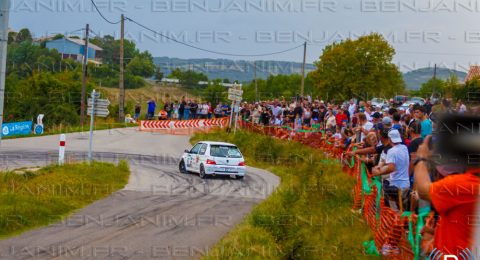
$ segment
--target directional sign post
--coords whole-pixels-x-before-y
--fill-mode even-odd
[[[228,99],[234,101],[240,101],[242,100],[243,90],[240,89],[230,88],[228,92]]]
[[[107,99],[99,99],[100,95],[100,93],[99,93],[94,90],[92,92],[91,98],[88,99],[88,104],[87,115],[91,116],[90,127],[90,134],[89,145],[88,158],[88,162],[91,163],[92,159],[92,150],[93,136],[94,118],[95,116],[100,117],[107,117],[109,114],[108,106],[110,105],[110,101]]]
[[[235,112],[235,122],[234,126],[235,126],[234,130],[234,134],[236,133],[236,129],[237,125],[236,122],[238,118],[238,111],[240,109],[235,109],[240,103],[242,99],[243,94],[243,90],[241,89],[241,85],[239,86],[235,83],[234,86],[230,88],[229,87],[228,95],[228,99],[232,101],[232,105],[230,121],[230,130],[234,119],[233,113],[234,114]]]
[[[110,101],[107,99],[99,99],[95,98],[95,108],[94,115],[98,117],[107,117],[109,114],[108,106],[110,105]],[[91,116],[92,112],[93,102],[92,98],[89,98],[88,101],[88,105],[87,114]]]

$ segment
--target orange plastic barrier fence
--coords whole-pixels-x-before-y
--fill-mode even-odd
[[[344,153],[344,149],[340,147],[335,147],[333,140],[326,140],[322,132],[308,131],[297,131],[289,127],[283,127],[263,126],[241,121],[239,126],[248,131],[267,135],[281,139],[295,141],[314,148],[320,149],[328,155],[334,158],[340,158],[343,164],[343,170],[356,179],[356,184],[352,192],[353,198],[353,210],[361,210],[363,216],[367,224],[374,234],[374,240],[377,250],[389,259],[414,259],[414,254],[411,242],[407,239],[410,231],[415,238],[415,229],[410,230],[409,225],[415,227],[417,220],[417,215],[411,214],[410,218],[385,206],[383,196],[377,199],[378,193],[377,186],[371,184],[371,192],[365,195],[362,189],[362,183],[360,163],[357,159],[347,158]],[[387,244],[393,246],[394,249],[390,252],[382,247]]]

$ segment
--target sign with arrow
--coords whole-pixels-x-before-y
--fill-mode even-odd
[[[92,105],[93,103],[95,107],[94,111],[94,115],[98,117],[107,117],[109,114],[108,106],[110,105],[110,101],[107,99],[98,99],[95,97],[94,103],[93,101],[90,97],[88,100],[88,104],[87,115],[91,116],[92,112]]]
[[[229,88],[228,95],[228,99],[234,101],[240,101],[242,100],[243,90],[233,88]]]
[[[109,110],[106,108],[101,108],[95,107],[95,108],[94,112],[95,116],[100,117],[107,117],[109,114]],[[92,110],[93,109],[89,108],[87,110],[87,115],[91,115],[92,114]]]

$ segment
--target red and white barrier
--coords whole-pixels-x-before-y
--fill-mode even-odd
[[[182,120],[144,120],[140,121],[139,128],[140,131],[169,130],[167,129],[184,129],[195,128],[197,129],[215,127],[227,127],[229,118],[216,118],[214,119],[204,119]]]

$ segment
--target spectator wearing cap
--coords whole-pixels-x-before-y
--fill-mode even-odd
[[[388,129],[392,128],[392,122],[393,122],[391,118],[387,116],[385,116],[384,118],[383,116],[382,122],[383,128],[387,128]]]
[[[388,132],[389,144],[393,147],[387,152],[384,166],[377,166],[372,169],[372,174],[375,176],[379,176],[389,174],[390,180],[385,189],[390,206],[393,210],[400,211],[407,209],[408,201],[408,195],[410,187],[409,174],[409,157],[408,148],[402,143],[402,139],[399,131],[395,129],[392,129]]]
[[[384,128],[382,127],[381,118],[381,114],[378,112],[376,112],[372,114],[372,122],[374,125],[374,127],[376,130]]]

